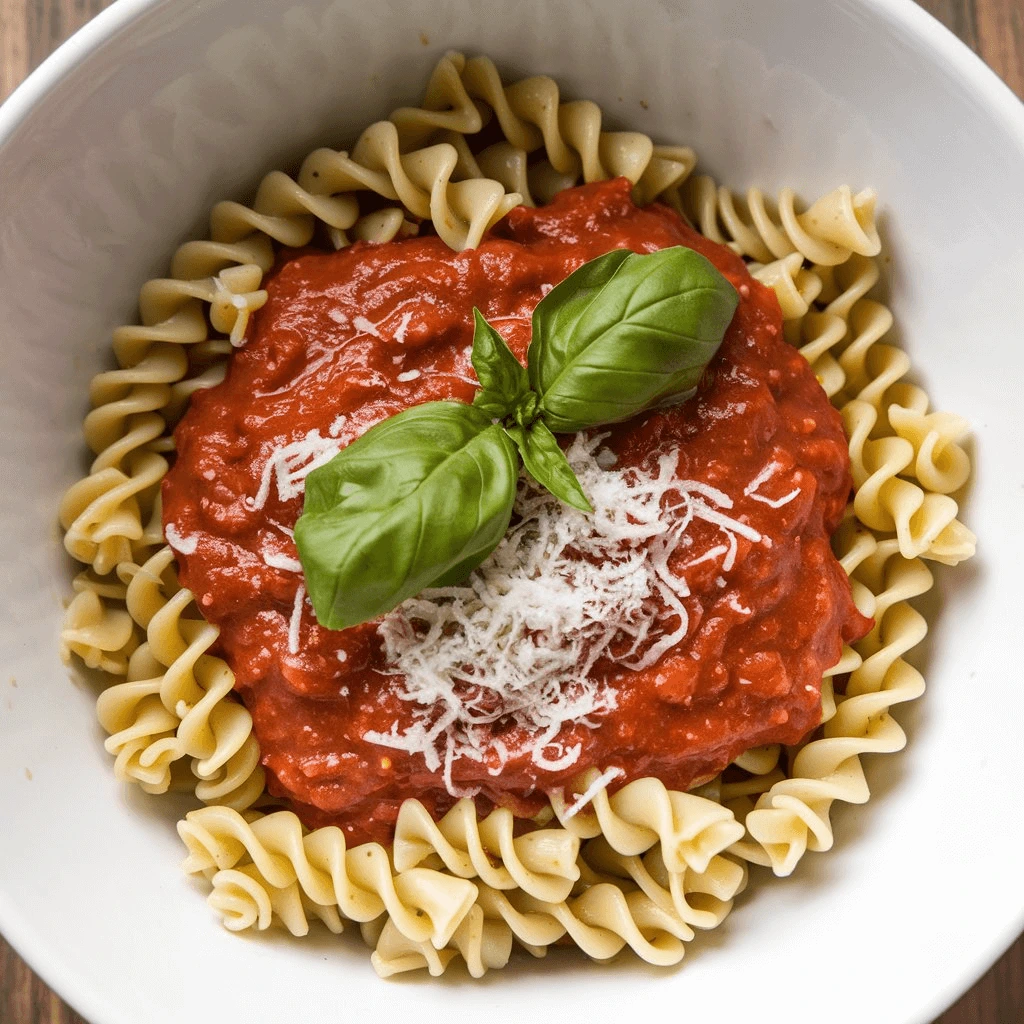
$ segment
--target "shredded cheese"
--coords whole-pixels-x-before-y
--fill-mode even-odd
[[[606,679],[615,668],[647,669],[686,637],[690,620],[684,602],[690,593],[685,577],[670,570],[670,561],[695,519],[717,526],[725,540],[708,557],[724,556],[723,569],[732,568],[741,538],[756,544],[762,534],[725,512],[734,505],[728,494],[699,481],[677,479],[678,454],[665,452],[652,472],[616,467],[613,453],[599,447],[606,434],[590,438],[578,435],[566,454],[596,512],[588,516],[562,503],[523,477],[515,506],[517,520],[492,555],[461,586],[425,591],[384,617],[379,628],[388,669],[396,678],[396,695],[414,705],[412,726],[364,734],[369,742],[422,755],[430,771],[442,770],[446,788],[454,796],[473,795],[453,780],[453,765],[462,757],[486,765],[496,775],[512,756],[528,756],[537,767],[550,771],[566,770],[579,760],[583,745],[559,734],[575,724],[596,728],[596,717],[617,707],[617,691]]]
[[[360,332],[364,334],[368,334],[379,339],[384,339],[378,328],[378,325],[372,322],[363,316],[356,316],[352,322],[353,326]]]
[[[407,330],[412,318],[413,313],[407,310],[402,316],[394,333],[394,341],[399,344],[404,344]]]
[[[304,490],[304,482],[309,473],[330,461],[341,451],[342,445],[337,437],[322,437],[317,428],[309,432],[301,439],[274,449],[262,469],[260,485],[254,498],[245,497],[245,505],[254,510],[263,509],[275,482],[278,498],[283,502],[301,495]]]
[[[179,553],[186,555],[190,555],[196,552],[198,545],[198,538],[194,535],[186,536],[179,532],[173,523],[167,523],[164,529],[165,538],[170,547]]]
[[[607,788],[608,784],[616,778],[625,774],[621,768],[611,767],[604,772],[566,809],[560,821],[564,822],[574,817],[583,809],[592,802],[599,792]]]
[[[276,552],[264,550],[262,554],[263,560],[266,565],[285,571],[296,573],[301,573],[303,569],[301,562],[289,556]]]
[[[778,463],[774,461],[768,464],[751,482],[744,490],[744,495],[775,509],[781,508],[796,498],[801,492],[801,488],[797,487],[781,498],[773,499],[758,493],[760,487],[774,476],[783,467]]]
[[[300,585],[296,592],[288,632],[288,651],[292,654],[298,654],[302,611],[306,593],[304,585]]]

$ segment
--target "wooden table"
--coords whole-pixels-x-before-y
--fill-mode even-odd
[[[0,0],[0,102],[60,43],[114,0]],[[917,0],[981,56],[1019,95],[1024,98],[1024,0]],[[1024,935],[987,974],[934,1024],[1021,1024],[1024,1020]],[[47,988],[0,936],[0,1024],[87,1024],[83,1019]]]

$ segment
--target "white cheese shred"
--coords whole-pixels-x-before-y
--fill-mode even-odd
[[[751,499],[765,504],[774,509],[780,508],[787,504],[796,498],[801,492],[801,488],[796,488],[786,495],[778,499],[771,499],[765,496],[759,494],[753,493],[749,495]]]
[[[617,767],[612,767],[603,772],[583,793],[579,795],[563,814],[561,821],[564,822],[574,817],[582,810],[591,803],[598,793],[607,788],[608,784],[616,778],[625,775],[624,771]]]
[[[302,612],[306,593],[304,585],[300,585],[296,592],[288,630],[288,651],[292,654],[298,654]]]
[[[322,437],[319,430],[313,429],[302,438],[273,450],[262,470],[260,484],[255,497],[245,499],[246,506],[253,510],[263,509],[275,483],[278,498],[282,501],[288,501],[304,493],[304,482],[309,473],[332,460],[344,447],[337,437]],[[337,425],[339,432],[344,425],[336,422],[332,426]]]
[[[188,555],[194,554],[198,547],[198,539],[195,535],[187,536],[179,532],[173,523],[167,523],[164,529],[165,538],[170,547],[175,551],[181,554]]]
[[[264,563],[270,567],[294,573],[299,573],[303,571],[301,562],[286,555],[279,553],[265,550],[262,554]]]
[[[777,462],[773,461],[768,464],[751,482],[744,490],[744,495],[755,501],[762,503],[774,509],[781,508],[795,499],[801,492],[801,488],[797,487],[781,498],[773,499],[758,493],[760,487],[774,476],[783,467]]]
[[[377,325],[363,316],[356,316],[352,322],[353,326],[361,333],[370,335],[379,339],[383,339],[383,336],[379,330]]]
[[[397,327],[394,333],[394,341],[399,344],[404,344],[407,330],[412,318],[413,313],[408,311],[403,314]]]
[[[762,534],[725,512],[734,505],[728,494],[701,482],[677,479],[678,454],[666,451],[651,472],[616,467],[614,454],[600,446],[605,434],[589,438],[579,434],[566,454],[596,512],[588,516],[562,503],[524,477],[516,500],[514,524],[490,557],[460,586],[425,591],[386,615],[378,627],[389,672],[396,677],[396,695],[412,704],[413,723],[403,730],[396,721],[390,731],[364,733],[366,741],[424,756],[428,770],[440,771],[452,796],[474,795],[453,780],[453,766],[462,758],[485,765],[489,774],[498,774],[511,757],[525,757],[546,771],[565,771],[578,761],[583,747],[570,727],[596,728],[598,716],[617,707],[617,691],[606,679],[616,668],[647,669],[686,637],[690,621],[683,601],[691,595],[685,578],[668,568],[692,521],[700,519],[718,528],[725,541],[705,557],[725,556],[722,569],[732,568],[739,550],[738,537],[756,544]]]

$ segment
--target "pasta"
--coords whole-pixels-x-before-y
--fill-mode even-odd
[[[193,603],[191,592],[178,588],[173,573],[171,548],[163,546],[141,566],[122,562],[118,573],[126,583],[124,600],[131,620],[147,638],[132,651],[125,668],[126,679],[101,693],[97,708],[99,720],[110,735],[105,748],[114,755],[117,777],[137,781],[147,792],[164,793],[171,785],[171,765],[189,757],[199,795],[233,806],[246,807],[263,791],[264,779],[249,714],[239,703],[226,699],[234,684],[234,676],[225,661],[205,653],[216,639],[217,630],[200,619],[183,615]]]
[[[84,433],[94,459],[88,475],[66,491],[59,512],[68,552],[87,568],[77,577],[61,635],[61,651],[109,677],[97,707],[118,778],[159,794],[186,782],[204,804],[178,824],[190,872],[209,879],[211,906],[232,931],[280,925],[301,936],[314,920],[339,933],[345,920],[358,922],[382,977],[422,968],[437,976],[458,959],[474,978],[507,964],[516,945],[540,957],[554,944],[574,944],[595,960],[608,960],[627,946],[650,964],[677,964],[696,931],[720,924],[747,881],[747,862],[789,875],[805,852],[832,846],[831,805],[869,799],[859,755],[900,750],[906,738],[889,709],[922,694],[925,682],[903,656],[923,639],[928,625],[910,603],[933,585],[927,561],[954,565],[974,554],[974,536],[960,520],[955,495],[968,480],[967,424],[954,414],[929,411],[928,395],[905,379],[911,360],[886,339],[893,316],[871,293],[879,278],[874,192],[839,187],[801,211],[791,188],[771,200],[755,188],[741,199],[706,176],[692,176],[697,156],[687,147],[659,145],[641,133],[603,131],[601,110],[589,100],[562,102],[557,83],[542,75],[505,86],[490,59],[449,53],[435,67],[420,107],[402,107],[364,131],[350,151],[319,149],[308,156],[294,179],[277,170],[265,176],[251,205],[221,201],[210,214],[210,239],[179,246],[167,278],[147,282],[139,296],[140,323],[113,332],[117,367],[93,378]],[[392,850],[371,842],[349,849],[340,828],[305,829],[293,813],[266,807],[264,772],[249,713],[233,695],[234,674],[210,649],[219,635],[177,580],[173,552],[163,538],[159,490],[174,443],[170,433],[197,391],[217,384],[252,315],[268,300],[262,284],[278,246],[305,246],[317,237],[339,248],[356,240],[383,241],[416,234],[426,219],[449,247],[468,249],[515,206],[542,204],[564,187],[622,175],[630,180],[636,202],[666,201],[713,241],[729,245],[779,297],[787,340],[799,348],[844,419],[856,492],[834,544],[860,610],[877,622],[822,681],[822,727],[799,748],[765,747],[743,753],[724,775],[689,793],[671,791],[655,778],[637,780],[608,795],[595,768],[556,793],[536,830],[519,833],[510,810],[498,809],[479,821],[472,801],[462,800],[437,822],[414,798],[402,804]],[[499,140],[481,149],[470,143],[492,122]]]
[[[472,978],[480,978],[489,970],[504,967],[510,959],[513,942],[513,931],[500,919],[487,917],[479,904],[475,904],[455,932],[448,946],[436,949],[431,943],[410,940],[388,919],[377,936],[369,929],[364,930],[364,938],[373,949],[371,960],[378,974],[384,979],[400,973],[426,968],[432,976],[441,976],[456,956],[460,956]]]
[[[246,888],[249,893],[264,891],[269,908],[290,900],[293,911],[298,890],[288,888],[297,885],[306,898],[320,908],[337,908],[349,921],[372,921],[385,912],[406,937],[442,947],[449,941],[477,895],[473,883],[427,867],[394,872],[387,850],[378,844],[366,844],[348,850],[341,829],[330,827],[305,834],[296,816],[287,810],[256,817],[250,822],[231,808],[213,806],[190,812],[177,828],[190,853],[184,867],[189,873],[212,872],[216,903],[227,895],[240,896],[238,871],[249,867],[246,877],[263,884]],[[237,872],[217,882],[218,874],[230,870]]]
[[[577,897],[558,903],[546,903],[516,891],[509,895],[484,887],[473,911],[479,923],[476,943],[454,938],[450,947],[439,951],[424,943],[416,944],[398,937],[396,928],[384,928],[372,961],[383,976],[425,967],[433,974],[440,974],[456,954],[460,952],[473,976],[480,977],[487,968],[507,963],[513,940],[535,956],[544,956],[548,947],[566,938],[595,960],[609,960],[627,946],[649,963],[667,967],[682,960],[685,941],[693,937],[693,931],[672,914],[661,909],[639,889],[625,893],[620,885],[598,881]]]
[[[404,870],[415,866],[434,856],[452,874],[465,878],[479,878],[495,889],[518,888],[546,902],[560,902],[568,895],[579,875],[576,864],[580,841],[574,833],[561,829],[544,829],[515,836],[513,815],[507,808],[498,808],[480,822],[472,800],[462,799],[436,824],[420,802],[409,798],[401,807],[396,827],[393,855],[396,870]]]
[[[592,809],[567,819],[565,802],[562,794],[552,793],[551,806],[563,827],[585,839],[601,835],[620,854],[632,856],[644,853],[657,844],[662,857],[672,870],[683,871],[688,867],[703,871],[712,857],[742,835],[738,825],[722,807],[703,797],[669,790],[656,779],[648,778],[630,783],[611,796],[603,789],[592,800]],[[574,788],[585,790],[597,773],[593,771],[584,775]]]

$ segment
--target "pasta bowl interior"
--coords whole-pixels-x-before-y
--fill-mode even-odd
[[[0,111],[0,428],[8,484],[1,506],[0,927],[41,974],[93,1022],[317,1019],[336,1013],[631,1019],[638,998],[652,1008],[768,1020],[928,1021],[993,960],[1024,922],[1022,817],[1013,780],[1024,735],[1015,660],[1024,507],[1016,384],[1024,375],[1020,344],[1024,111],[981,63],[910,3],[119,2],[58,52]],[[836,405],[845,405],[858,517],[870,529],[835,542],[855,596],[879,625],[844,662],[828,738],[838,741],[670,798],[663,787],[594,798],[589,834],[557,800],[553,811],[586,842],[603,835],[568,884],[578,842],[553,894],[534,891],[525,845],[502,844],[499,823],[446,832],[446,845],[423,823],[426,851],[353,859],[354,848],[270,832],[249,811],[263,778],[238,705],[221,703],[202,622],[162,624],[185,607],[168,583],[160,519],[142,522],[162,474],[127,492],[170,448],[159,436],[176,400],[184,405],[264,301],[269,237],[291,247],[309,242],[314,223],[335,244],[407,234],[426,221],[454,249],[479,242],[481,233],[534,191],[538,201],[575,178],[627,177],[623,195],[673,205],[713,242],[728,243],[780,299],[788,339],[800,348]],[[441,979],[384,986],[365,966],[359,920],[379,973],[465,961],[471,975],[501,961],[513,937],[535,955],[564,935],[601,961],[595,965],[567,949],[473,982],[458,963]],[[192,789],[227,808],[191,817],[183,830],[195,882],[175,870],[184,853],[174,824],[198,804],[187,792],[155,797],[170,759],[193,764]],[[499,124],[508,147],[547,153],[551,166],[522,177],[507,149],[485,155],[463,143],[479,110]],[[200,690],[144,697],[156,669],[193,673]],[[320,918],[302,942],[278,928],[236,938],[202,898],[232,922],[284,921],[294,933]],[[191,386],[166,351],[199,323]],[[517,94],[499,84],[550,75],[561,93],[523,86]],[[72,590],[69,550],[95,573]],[[129,681],[99,705],[104,672]],[[297,642],[304,590],[296,594],[287,643]],[[93,384],[89,466],[80,435]],[[682,821],[696,804],[712,823],[698,828]],[[384,195],[357,212],[347,193]],[[161,751],[134,761],[150,730]],[[187,537],[166,530],[179,556],[191,554]],[[110,771],[109,732],[126,787]],[[680,866],[672,866],[667,837],[678,838]]]

